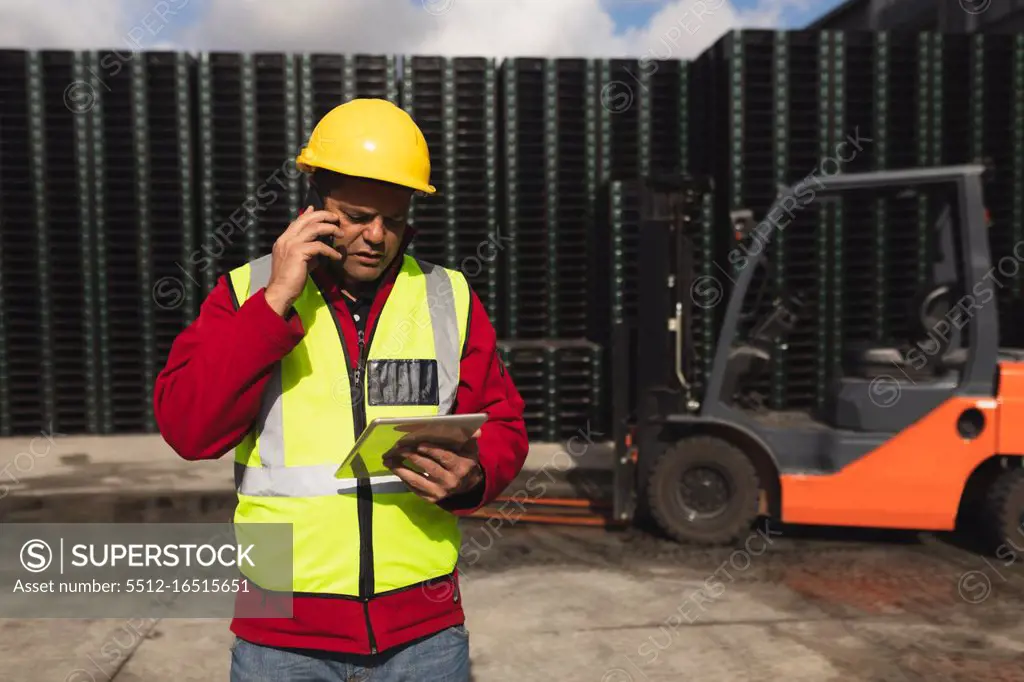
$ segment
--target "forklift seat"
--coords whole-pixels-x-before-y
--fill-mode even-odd
[[[892,376],[913,381],[927,380],[962,368],[967,358],[967,348],[948,349],[943,353],[928,354],[920,347],[895,348],[874,346],[869,343],[848,344],[844,351],[844,366],[849,376],[871,379],[882,376]]]
[[[908,301],[909,338],[904,347],[878,346],[867,343],[851,343],[843,352],[843,365],[848,376],[871,379],[878,377],[892,376],[913,381],[927,381],[960,369],[966,361],[966,349],[960,348],[959,334],[955,333],[944,339],[934,336],[939,324],[948,314],[958,291],[956,284],[926,284]],[[940,340],[942,345],[935,347]]]

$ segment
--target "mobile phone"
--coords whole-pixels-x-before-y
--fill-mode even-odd
[[[319,190],[314,183],[310,180],[307,192],[304,207],[312,206],[314,211],[324,210],[325,206],[323,198]],[[321,242],[332,248],[334,247],[333,235],[321,235],[317,239]]]

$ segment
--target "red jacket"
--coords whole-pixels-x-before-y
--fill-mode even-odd
[[[250,429],[259,412],[261,398],[271,367],[292,350],[304,334],[299,316],[293,314],[288,321],[276,314],[265,301],[262,289],[236,309],[225,276],[221,278],[202,305],[199,317],[177,337],[155,385],[154,406],[160,431],[167,443],[185,460],[216,459],[232,450]],[[305,648],[363,654],[371,653],[371,640],[379,652],[465,621],[456,576],[450,584],[394,592],[370,599],[365,605],[360,599],[294,597],[291,618],[234,618],[230,630],[243,639],[270,646]],[[522,399],[498,356],[494,329],[479,298],[472,293],[470,325],[461,366],[455,413],[486,412],[489,417],[478,441],[484,485],[466,498],[441,504],[452,513],[463,516],[492,501],[520,472],[528,450]],[[336,284],[318,271],[316,275],[335,310],[353,363],[358,359],[356,326]],[[378,290],[366,325],[367,338],[393,285],[401,253]],[[412,237],[410,226],[404,244]]]

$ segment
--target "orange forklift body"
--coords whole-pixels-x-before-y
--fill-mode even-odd
[[[783,523],[951,531],[955,526],[962,493],[971,474],[985,461],[998,454],[1024,451],[1024,363],[1000,364],[1000,393],[996,399],[959,397],[952,398],[881,446],[835,474],[827,475],[781,475],[781,505]],[[973,440],[964,439],[957,433],[956,424],[960,414],[974,407],[984,416],[985,429]]]

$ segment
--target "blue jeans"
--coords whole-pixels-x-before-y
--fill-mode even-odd
[[[469,635],[464,624],[448,628],[428,637],[373,656],[368,656],[265,647],[236,637],[231,649],[231,682],[470,682]]]

